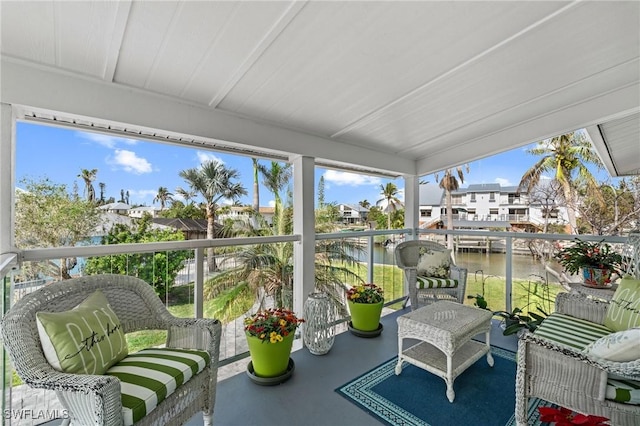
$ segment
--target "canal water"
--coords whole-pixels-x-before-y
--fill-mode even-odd
[[[483,275],[506,276],[506,254],[502,253],[492,253],[460,252],[456,254],[456,264],[462,267],[467,268],[470,278],[478,271],[482,271]],[[512,274],[514,278],[525,279],[531,278],[532,274],[544,277],[546,275],[544,267],[540,262],[527,255],[514,255],[512,263]],[[393,248],[386,248],[376,245],[374,248],[374,263],[395,264],[394,252]]]

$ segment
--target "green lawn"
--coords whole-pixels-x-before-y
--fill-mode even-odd
[[[536,306],[540,306],[548,313],[554,310],[554,303],[556,295],[560,292],[564,291],[561,286],[554,284],[546,286],[539,282],[523,280],[514,280],[512,288],[513,292],[512,307],[519,307],[525,311],[536,310]],[[468,278],[466,295],[483,294],[490,310],[494,311],[505,310],[505,278],[491,276],[486,279],[483,288],[482,281],[471,276]],[[383,287],[386,301],[398,299],[404,295],[403,272],[394,265],[379,265],[374,265],[374,283]],[[169,298],[169,312],[178,317],[193,317],[193,285],[172,288]],[[130,353],[142,348],[162,344],[166,338],[166,333],[162,331],[143,331],[127,334]],[[364,279],[367,275],[367,267],[359,266],[352,266],[351,269]],[[204,312],[210,311],[216,300],[211,300],[204,303]],[[465,304],[473,305],[474,300],[466,298]],[[400,302],[389,307],[396,309],[402,307]]]

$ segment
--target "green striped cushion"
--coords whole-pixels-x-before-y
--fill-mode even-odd
[[[181,385],[200,372],[209,364],[210,358],[207,352],[203,351],[161,348],[159,349],[145,349],[128,356],[108,370],[106,374],[117,377],[121,382],[122,401],[124,422],[125,426],[132,425],[154,409],[161,402]]]
[[[606,335],[613,333],[607,327],[584,320],[558,313],[553,313],[547,317],[535,331],[535,335],[555,342],[563,345],[579,349],[581,350],[585,348],[591,343]]]
[[[458,281],[454,279],[442,278],[433,277],[417,276],[416,285],[418,289],[433,288],[458,288]]]
[[[640,382],[618,378],[614,376],[610,376],[607,381],[606,399],[608,399],[623,403],[635,405],[640,405]]]

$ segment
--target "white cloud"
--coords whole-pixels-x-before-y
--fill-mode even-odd
[[[130,145],[135,145],[138,141],[133,139],[123,138],[113,136],[99,133],[83,132],[76,132],[79,136],[83,138],[97,143],[108,148],[114,148],[119,143]]]
[[[146,159],[139,157],[132,151],[116,149],[113,156],[109,156],[106,161],[106,163],[116,168],[121,168],[128,172],[136,174],[152,173],[152,165]]]
[[[275,208],[275,200],[271,200],[268,202],[268,206],[274,208]]]
[[[221,164],[225,164],[224,163],[221,158],[218,157],[214,154],[210,152],[197,151],[196,154],[200,164],[202,164],[209,161],[213,161],[217,162]]]
[[[494,182],[499,184],[502,186],[512,186],[513,184],[506,178],[501,178],[497,177],[499,178],[495,178]]]
[[[325,181],[333,183],[338,186],[345,185],[353,186],[370,185],[377,185],[381,184],[381,179],[377,177],[370,176],[357,174],[353,173],[333,170],[327,170],[324,176]]]
[[[147,202],[152,203],[152,200],[157,196],[157,190],[149,189],[143,189],[139,190],[129,189],[130,202],[135,200],[139,203],[143,203]]]

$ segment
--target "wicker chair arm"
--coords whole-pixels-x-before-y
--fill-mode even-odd
[[[122,406],[119,379],[113,376],[101,375],[72,374],[60,372],[52,369],[47,374],[39,378],[32,377],[24,381],[31,387],[55,391],[58,397],[65,406],[75,408],[68,413],[72,424],[97,425],[122,425]]]
[[[173,317],[170,321],[166,346],[170,348],[188,348],[202,350],[206,350],[211,357],[212,364],[217,363],[219,355],[219,349],[221,337],[221,324],[219,320],[215,319],[202,319],[180,318]]]
[[[538,339],[527,332],[519,339],[517,359],[518,365],[516,381],[516,400],[521,402],[525,391],[529,396],[542,396],[549,401],[563,406],[567,405],[572,406],[574,399],[583,400],[604,401],[606,392],[606,372],[597,366],[588,362],[587,357],[577,351],[565,347],[561,347],[551,342]],[[528,383],[525,390],[524,383]],[[576,383],[581,383],[577,387]]]
[[[556,312],[582,319],[598,324],[603,324],[609,302],[589,298],[584,295],[569,293],[558,293],[556,300]]]
[[[627,362],[617,362],[604,359],[587,354],[577,349],[559,344],[537,336],[529,332],[525,332],[520,338],[520,340],[532,345],[536,345],[549,351],[554,354],[551,358],[555,357],[564,360],[561,362],[569,362],[574,360],[592,367],[602,372],[618,375],[633,380],[640,380],[640,359]]]

